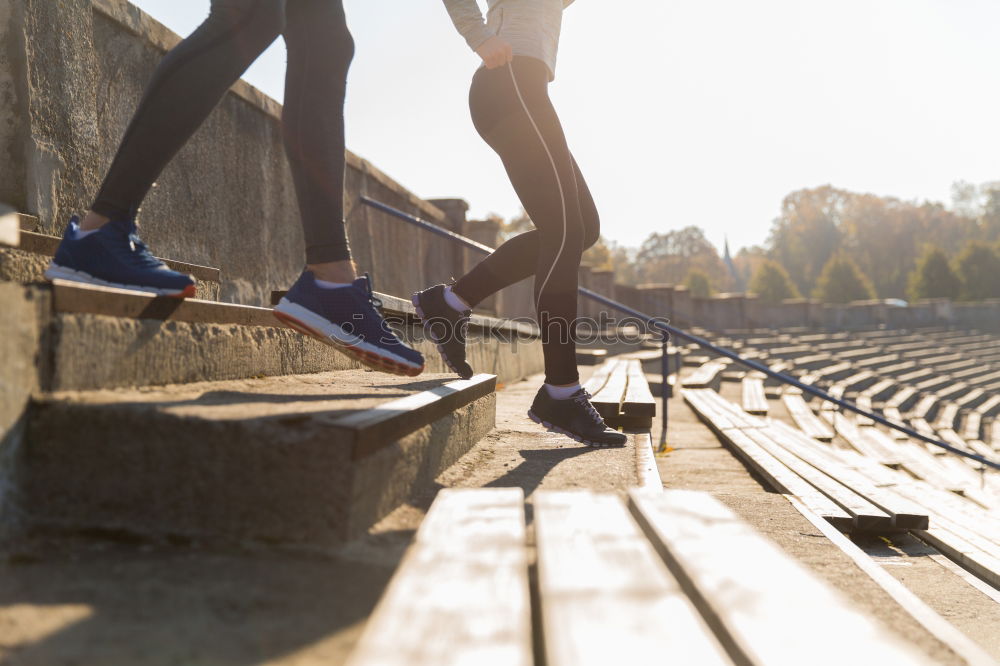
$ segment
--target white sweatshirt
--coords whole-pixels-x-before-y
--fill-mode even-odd
[[[447,10],[459,32],[474,51],[491,37],[498,36],[510,44],[514,55],[532,57],[542,61],[549,67],[550,79],[554,78],[563,9],[575,0],[487,0],[488,10],[485,20],[476,0],[443,0]]]

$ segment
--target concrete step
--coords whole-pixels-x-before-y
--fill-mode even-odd
[[[43,274],[55,253],[61,238],[32,231],[37,227],[37,220],[25,215],[13,214],[20,224],[19,242],[13,247],[5,247],[0,242],[0,280],[23,283],[41,282],[45,280]],[[219,298],[221,277],[219,269],[167,259],[160,259],[172,269],[194,276],[197,281],[197,298],[210,300]]]
[[[225,380],[354,369],[362,367],[328,346],[285,327],[273,315],[272,309],[202,300],[159,298],[143,293],[57,281],[50,286],[11,286],[0,293],[0,307],[8,310],[17,302],[30,300],[39,304],[39,330],[44,332],[37,347],[23,351],[37,361],[38,385],[46,391],[81,390]],[[496,374],[501,382],[509,382],[538,372],[542,367],[541,345],[533,327],[477,316],[470,327],[469,359],[476,370]],[[447,372],[434,345],[425,340],[410,302],[383,294],[384,310],[402,336],[426,354],[428,372]]]
[[[53,393],[37,399],[30,409],[24,442],[12,471],[14,503],[23,525],[35,531],[108,532],[207,540],[326,544],[358,536],[413,494],[425,491],[439,475],[494,427],[496,376],[482,374],[465,381],[441,374],[408,380],[369,371],[341,371],[318,374],[140,389]]]

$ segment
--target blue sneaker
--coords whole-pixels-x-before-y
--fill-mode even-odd
[[[48,280],[61,279],[109,287],[140,291],[168,297],[183,298],[195,296],[195,282],[192,277],[172,270],[151,254],[145,244],[139,239],[134,221],[110,221],[98,230],[78,239],[79,219],[73,216],[53,259],[44,275]]]
[[[387,325],[380,311],[381,303],[373,294],[369,275],[356,279],[351,286],[329,289],[317,287],[313,274],[307,270],[300,277],[275,308],[273,313],[283,324],[333,347],[373,369],[400,375],[411,376],[419,375],[425,369],[423,356],[403,343]]]

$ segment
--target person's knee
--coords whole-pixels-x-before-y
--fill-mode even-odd
[[[583,242],[583,246],[584,250],[588,249],[596,244],[600,238],[600,219],[595,209],[589,213],[584,215],[583,225],[584,229]]]

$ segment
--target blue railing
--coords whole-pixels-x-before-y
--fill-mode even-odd
[[[853,403],[836,397],[817,387],[804,383],[789,375],[775,371],[763,364],[743,357],[731,350],[717,346],[705,339],[672,326],[665,319],[653,317],[584,287],[579,287],[579,293],[601,304],[625,314],[660,332],[663,336],[684,339],[718,355],[735,361],[746,367],[835,405],[844,410],[858,414],[915,439],[978,462],[991,469],[1000,469],[1000,462],[993,461],[975,453],[966,451],[877,414],[859,407]],[[486,255],[493,253],[492,248],[375,200],[363,196],[360,201],[372,207],[432,233],[446,238]],[[667,418],[667,401],[669,390],[666,357],[663,363],[663,420],[665,437]],[[665,356],[667,347],[664,340],[663,349]]]

